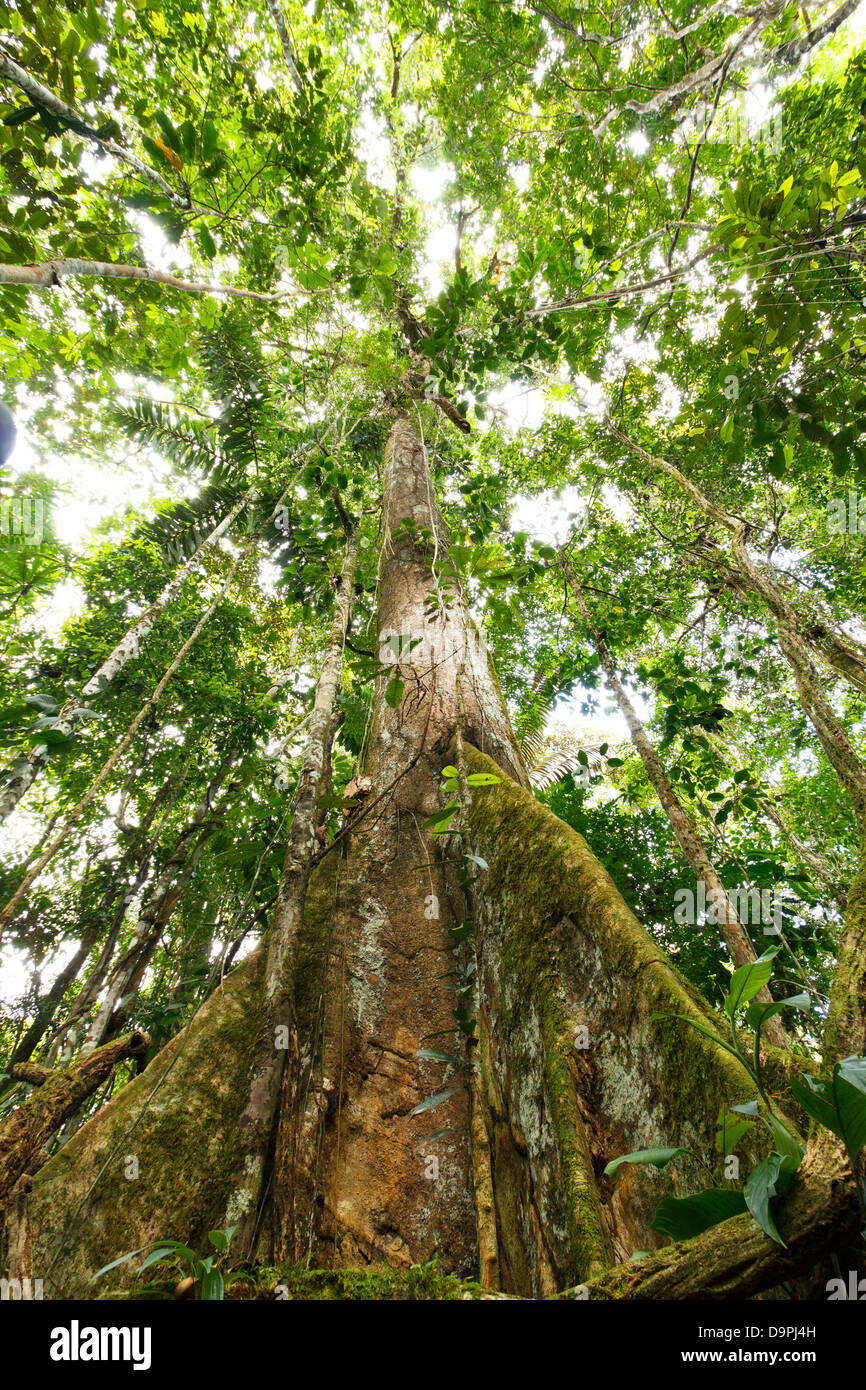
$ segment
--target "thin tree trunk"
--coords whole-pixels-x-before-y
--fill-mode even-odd
[[[830,704],[814,667],[793,623],[780,616],[777,621],[779,643],[792,671],[801,701],[829,761],[848,795],[860,835],[860,860],[858,870],[850,889],[831,993],[831,1001],[824,1041],[824,1057],[830,1066],[847,1052],[862,1053],[866,1048],[866,875],[866,769]],[[745,528],[735,538],[735,550],[745,570],[752,564],[745,548]]]
[[[94,924],[83,934],[79,945],[70,961],[62,969],[46,995],[38,1003],[35,1018],[17,1045],[11,1058],[12,1063],[24,1062],[29,1059],[49,1027],[69,985],[74,981],[102,932],[105,917],[114,903],[118,904],[101,953],[104,963],[101,973],[99,960],[90,976],[96,993],[101,987],[103,975],[126,910],[130,892],[134,893],[145,878],[151,855],[159,834],[159,829],[142,851],[139,847],[164,803],[179,789],[189,767],[188,762],[181,773],[169,779],[154,798],[136,834],[135,841],[125,852],[112,879],[94,911]],[[91,981],[82,988],[62,1031],[69,1027],[78,1011],[88,1008],[87,1000]],[[135,860],[138,854],[138,876],[131,889],[121,881]]]
[[[292,996],[292,966],[317,841],[315,832],[320,820],[319,801],[326,789],[325,775],[330,766],[335,704],[341,678],[345,637],[353,605],[355,576],[358,560],[359,535],[356,528],[349,534],[329,633],[315,695],[296,793],[292,822],[274,915],[270,927],[263,985],[264,1025],[270,1036],[270,1046],[253,1076],[241,1121],[242,1143],[234,1156],[232,1189],[226,1216],[227,1223],[240,1225],[234,1249],[250,1255],[256,1234],[263,1177],[276,1116],[283,1075],[290,1047],[296,1043]]]
[[[288,292],[259,292],[229,285],[184,280],[170,273],[133,265],[67,258],[59,258],[52,261],[22,266],[0,265],[0,284],[19,284],[39,289],[51,289],[61,286],[64,277],[117,279],[151,283],[195,295],[220,295],[268,303],[283,300]]]
[[[142,908],[129,946],[115,967],[105,996],[91,1025],[82,1049],[85,1055],[101,1045],[109,1034],[120,1026],[126,1015],[130,998],[134,995],[159,941],[160,936],[194,871],[207,840],[216,826],[202,826],[206,818],[214,813],[213,800],[239,755],[233,749],[221,764],[189,821],[178,837]]]
[[[87,699],[100,693],[112,682],[130,660],[138,655],[143,642],[177,595],[202,557],[226,532],[251,497],[248,491],[227,513],[223,519],[200,544],[194,553],[180,568],[149,607],[135,620],[119,642],[81,689],[80,697],[69,698],[58,711],[55,731],[70,736],[88,717],[87,712],[81,712]],[[4,787],[0,797],[0,823],[13,811],[48,763],[49,753],[46,745],[38,745],[27,757],[23,767],[20,763],[0,771],[0,784]]]
[[[109,756],[86,792],[69,814],[60,830],[28,872],[15,892],[0,912],[0,930],[10,922],[18,905],[66,841],[69,835],[107,780],[122,756],[131,745],[140,726],[159,701],[165,690],[226,593],[235,575],[248,556],[256,539],[264,527],[260,527],[251,540],[232,565],[223,583],[191,633],[179,650],[152,693],[133,719],[124,736]],[[283,501],[282,496],[271,517]]]
[[[847,902],[847,892],[832,864],[826,856],[813,849],[795,832],[779,809],[769,797],[758,795],[756,801],[763,814],[777,827],[797,858],[828,890],[840,909],[844,912]],[[704,735],[724,765],[732,772],[737,771],[736,765],[718,741],[709,734]]]
[[[749,558],[742,543],[748,524],[711,501],[682,471],[662,457],[651,454],[617,428],[608,416],[605,423],[617,439],[639,457],[671,478],[692,500],[709,520],[721,525],[732,536],[732,548],[739,575],[727,576],[732,588],[742,594],[754,592],[776,618],[815,646],[825,661],[857,689],[866,692],[866,649],[847,634],[841,634],[822,619],[804,618],[791,605],[776,578]]]
[[[706,890],[708,901],[714,905],[717,923],[736,967],[753,963],[757,957],[746,927],[739,919],[727,892],[688,813],[680,801],[661,764],[654,746],[636,712],[619,677],[614,661],[592,618],[583,590],[569,561],[561,555],[560,562],[578,607],[588,627],[602,667],[629,728],[632,740],[641,758],[648,778],[659,799],[689,866]],[[789,1044],[778,1018],[769,1019],[765,1031],[768,1039],[781,1048]],[[758,997],[768,1003],[773,1000],[765,986]],[[719,915],[720,906],[724,916]]]

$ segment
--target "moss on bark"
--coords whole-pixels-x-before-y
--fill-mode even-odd
[[[686,1194],[707,1184],[699,1160],[720,1165],[712,1144],[719,1107],[752,1099],[752,1084],[746,1072],[718,1045],[681,1022],[651,1019],[654,1014],[680,1014],[722,1034],[724,1026],[638,922],[583,839],[521,787],[507,781],[475,792],[471,817],[474,849],[489,863],[480,883],[478,914],[482,927],[481,987],[491,1040],[491,1057],[506,1113],[519,1119],[531,1181],[519,1180],[501,1154],[494,1176],[503,1247],[513,1247],[517,1234],[526,1247],[526,1202],[537,1204],[545,1231],[545,1250],[528,1254],[523,1272],[512,1271],[517,1293],[545,1294],[544,1261],[551,1261],[558,1288],[596,1278],[617,1260],[626,1260],[635,1248],[655,1248],[661,1239],[649,1226],[659,1199],[670,1193]],[[698,1157],[680,1159],[665,1172],[632,1168],[611,1179],[602,1174],[608,1160],[637,1148],[688,1145]],[[472,771],[499,772],[483,754],[468,749]],[[761,1151],[758,1131],[737,1152],[753,1160]]]
[[[88,1283],[95,1271],[116,1257],[158,1238],[175,1238],[199,1246],[208,1230],[219,1223],[227,1201],[235,1131],[253,1062],[264,1041],[257,1025],[261,959],[257,954],[242,964],[207,1001],[187,1028],[165,1046],[147,1069],[83,1126],[38,1173],[29,1192],[20,1192],[8,1211],[4,1240],[4,1264],[14,1274],[43,1278],[47,1298],[93,1297],[105,1289]],[[104,1277],[109,1288],[124,1287],[134,1278],[135,1260]]]

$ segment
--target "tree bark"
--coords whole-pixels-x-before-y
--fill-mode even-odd
[[[157,284],[189,294],[223,296],[271,303],[284,299],[287,292],[261,292],[228,285],[188,281],[167,272],[126,264],[66,258],[59,258],[52,261],[32,265],[18,266],[6,265],[0,266],[0,284],[20,284],[39,289],[58,288],[66,277],[117,279]]]
[[[386,446],[378,618],[379,656],[388,669],[377,679],[364,770],[369,786],[338,847],[340,858],[323,882],[305,933],[296,985],[301,1074],[294,1098],[284,1101],[274,1174],[278,1253],[294,1259],[308,1253],[327,1267],[362,1262],[407,1266],[438,1249],[445,1267],[475,1273],[477,1241],[467,1089],[462,1076],[442,1076],[443,1064],[417,1057],[423,1047],[455,1052],[453,998],[437,978],[451,963],[454,879],[424,821],[441,807],[438,786],[457,722],[456,673],[463,665],[467,736],[487,750],[504,772],[526,786],[527,779],[489,658],[448,558],[448,536],[430,480],[425,448],[405,413],[397,415]],[[411,1112],[432,1094],[455,1088],[455,1093],[426,1115]],[[441,1130],[447,1132],[433,1143],[423,1138]],[[314,966],[326,952],[326,968]]]

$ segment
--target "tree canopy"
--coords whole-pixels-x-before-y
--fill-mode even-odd
[[[410,699],[407,652],[383,650],[377,610],[385,444],[395,412],[406,412],[424,447],[452,545],[432,569],[430,620],[465,592],[489,650],[535,795],[584,836],[639,919],[713,1006],[726,997],[737,949],[702,906],[690,834],[729,895],[764,894],[753,946],[779,945],[770,986],[777,1000],[806,989],[812,1012],[784,1014],[787,1036],[805,1057],[821,1040],[866,834],[866,301],[866,31],[858,0],[803,6],[778,0],[576,5],[565,0],[248,0],[14,0],[0,14],[0,350],[3,400],[17,429],[0,476],[0,755],[2,782],[0,1057],[53,1063],[132,1028],[159,1045],[181,1031],[231,967],[262,938],[274,909],[319,674],[345,575],[347,533],[360,538],[317,850],[334,843],[362,783],[375,684],[387,666],[388,705]],[[95,1109],[127,1079],[121,1066],[86,1104]],[[21,1098],[8,1081],[0,1113]],[[630,740],[628,702],[643,733]]]

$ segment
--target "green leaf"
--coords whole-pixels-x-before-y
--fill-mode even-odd
[[[202,156],[205,161],[210,161],[215,153],[217,142],[217,130],[213,121],[209,120],[205,120],[202,125],[201,144]]]
[[[767,985],[772,973],[772,962],[781,947],[770,947],[755,962],[741,967],[734,972],[729,992],[724,1001],[724,1010],[730,1018],[763,988]]]
[[[448,930],[454,942],[458,943],[468,939],[473,935],[474,929],[474,923],[470,920],[464,922],[457,927],[449,927]]]
[[[222,1301],[224,1297],[225,1285],[223,1275],[219,1269],[211,1268],[204,1271],[201,1276],[200,1295],[200,1301]]]
[[[448,827],[458,811],[458,803],[454,800],[450,800],[446,806],[429,817],[422,825],[421,829],[431,829],[436,833],[441,833]]]
[[[734,1216],[745,1213],[748,1209],[743,1193],[724,1189],[706,1189],[701,1192],[685,1198],[666,1198],[660,1204],[651,1223],[652,1229],[669,1236],[676,1241],[689,1239]]]
[[[733,1047],[721,1038],[708,1027],[686,1016],[675,1014],[657,1013],[650,1015],[649,1022],[668,1019],[676,1019],[685,1023],[709,1039],[715,1044],[732,1055],[736,1060],[750,1070],[743,1056]]]
[[[842,1135],[851,1161],[855,1162],[866,1143],[866,1057],[851,1056],[838,1063],[834,1070],[833,1091]]]
[[[180,134],[165,113],[161,111],[155,111],[155,119],[160,128],[165,143],[178,155],[182,155],[183,149]]]
[[[782,1174],[787,1177],[799,1168],[804,1156],[804,1150],[795,1137],[774,1115],[770,1115],[767,1120],[773,1132],[775,1147],[782,1160]]]
[[[39,108],[32,105],[27,105],[17,109],[8,116],[4,118],[3,124],[8,127],[14,127],[28,120],[33,116],[39,114]]]
[[[410,1118],[437,1107],[464,1088],[458,1086],[441,1091],[419,1103],[410,1113]]]
[[[845,1137],[830,1083],[823,1081],[804,1073],[800,1080],[792,1079],[790,1083],[792,1093],[807,1114],[839,1137]]]
[[[198,229],[198,241],[205,255],[209,258],[213,258],[217,252],[216,244],[211,233],[207,227],[203,226]]]
[[[93,1283],[106,1273],[128,1261],[149,1248],[149,1244],[142,1247],[140,1247],[117,1258],[97,1271],[88,1282]]]
[[[188,161],[192,159],[194,153],[196,141],[196,129],[192,121],[187,119],[181,124],[179,133],[185,155]]]
[[[779,1154],[773,1153],[766,1157],[750,1175],[744,1186],[743,1196],[751,1213],[763,1231],[778,1244],[784,1245],[775,1225],[769,1206],[770,1199],[776,1195],[776,1186],[783,1160]]]
[[[140,1274],[153,1265],[159,1263],[172,1259],[177,1259],[177,1251],[173,1249],[171,1245],[159,1245],[156,1250],[151,1251],[139,1268],[138,1273]]]
[[[611,1176],[616,1172],[620,1165],[625,1163],[643,1165],[648,1165],[661,1169],[679,1155],[692,1152],[686,1148],[680,1147],[665,1149],[650,1149],[635,1151],[617,1158],[608,1163],[604,1170],[605,1175]]]
[[[716,1151],[723,1155],[730,1154],[745,1134],[754,1128],[753,1122],[746,1120],[730,1120],[730,1123],[726,1119],[717,1132],[714,1140]]]
[[[227,1249],[236,1230],[238,1230],[236,1225],[225,1230],[221,1229],[212,1230],[208,1234],[209,1241],[218,1251],[222,1252]]]
[[[387,685],[385,692],[385,699],[390,708],[397,708],[401,703],[403,698],[405,686],[404,681],[398,676],[394,676]]]
[[[58,707],[58,703],[56,699],[50,695],[42,693],[39,693],[26,697],[25,703],[29,706],[38,710],[42,713],[48,715],[53,715],[57,713]]]
[[[470,786],[487,786],[500,783],[503,780],[498,776],[491,773],[472,773],[467,776],[467,784]]]
[[[811,1006],[811,997],[806,991],[782,1000],[767,1004],[753,1002],[748,1005],[745,1016],[747,1022],[758,1034],[769,1018],[781,1012],[786,1008],[793,1008],[808,1010]]]

